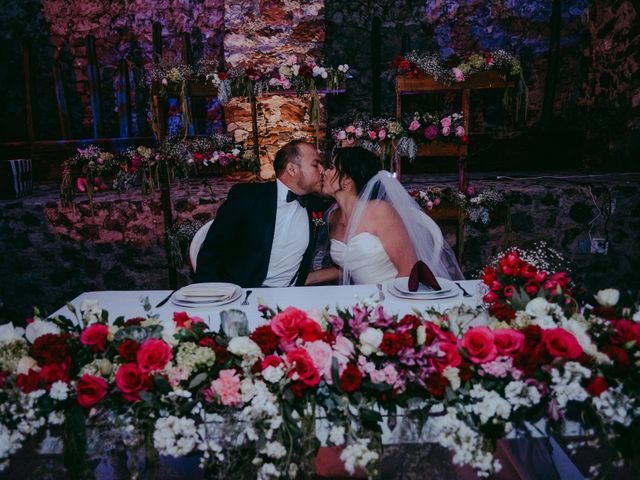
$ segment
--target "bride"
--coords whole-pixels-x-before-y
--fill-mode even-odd
[[[424,213],[399,182],[387,172],[381,170],[381,161],[375,154],[361,147],[337,148],[330,167],[326,170],[322,191],[336,199],[336,203],[328,215],[331,260],[341,268],[332,267],[309,273],[307,285],[339,280],[341,284],[369,284],[385,282],[397,277],[409,276],[411,269],[419,259],[425,262],[436,276],[451,279],[462,279],[463,277],[452,250],[444,239],[440,230],[433,220]]]

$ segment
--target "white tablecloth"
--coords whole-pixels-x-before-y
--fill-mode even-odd
[[[258,304],[263,304],[272,308],[294,306],[303,310],[329,308],[331,312],[335,312],[336,305],[343,308],[352,306],[360,299],[378,299],[376,285],[354,285],[352,286],[329,286],[270,288],[252,288],[248,306],[240,305],[245,297],[245,293],[236,301],[219,307],[201,308],[187,308],[175,305],[170,301],[158,308],[153,308],[152,313],[158,314],[161,321],[172,321],[173,312],[185,311],[191,316],[195,315],[204,319],[211,329],[218,330],[220,323],[220,312],[232,309],[244,311],[248,317],[250,330],[264,323],[258,310]],[[86,300],[96,300],[103,309],[107,310],[111,321],[121,315],[126,318],[147,316],[143,306],[144,299],[148,298],[149,304],[154,307],[172,292],[168,290],[148,290],[146,291],[91,291],[82,293],[70,302],[79,311],[81,303]],[[442,311],[453,306],[464,304],[474,307],[480,305],[481,301],[478,287],[480,282],[475,280],[467,280],[459,282],[473,297],[464,297],[459,290],[457,296],[436,301],[430,301],[398,298],[394,296],[384,287],[385,299],[381,302],[388,313],[401,315],[411,313],[416,309],[422,311],[432,308]],[[74,318],[73,313],[65,306],[53,314]]]

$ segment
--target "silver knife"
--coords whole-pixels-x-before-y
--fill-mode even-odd
[[[170,294],[157,304],[154,308],[158,308],[162,306],[171,298],[173,294],[177,292],[180,289],[174,289]]]

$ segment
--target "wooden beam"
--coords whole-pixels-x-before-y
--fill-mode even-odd
[[[116,88],[119,127],[120,137],[129,137],[131,130],[131,113],[129,76],[128,63],[124,57],[120,61],[117,75]]]
[[[30,45],[27,44],[22,47],[23,59],[24,85],[25,85],[25,102],[26,122],[27,138],[30,143],[35,141],[35,134],[33,110],[33,81],[31,69],[31,50]]]
[[[371,55],[372,89],[372,113],[373,117],[379,117],[381,112],[381,81],[380,77],[382,72],[381,69],[381,37],[382,23],[380,17],[377,16],[373,18],[371,34]]]
[[[54,91],[56,99],[57,110],[61,134],[62,139],[66,140],[70,138],[70,133],[69,128],[70,122],[68,109],[60,65],[59,54],[59,49],[56,53],[52,69],[52,72],[54,84]]]
[[[102,133],[101,105],[100,92],[100,80],[99,69],[95,47],[95,37],[89,34],[86,38],[86,42],[88,65],[89,93],[93,118],[93,128],[94,138],[100,138]]]
[[[544,93],[542,119],[543,124],[547,126],[549,125],[553,117],[558,71],[560,43],[560,34],[562,22],[561,13],[561,0],[553,0],[551,19],[551,30],[547,70]]]

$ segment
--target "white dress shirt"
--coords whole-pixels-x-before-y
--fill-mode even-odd
[[[308,215],[306,209],[297,201],[287,202],[286,198],[289,190],[280,180],[276,180],[277,188],[277,206],[274,235],[267,275],[263,283],[264,287],[285,287],[292,284],[297,273],[309,242],[309,234]]]

